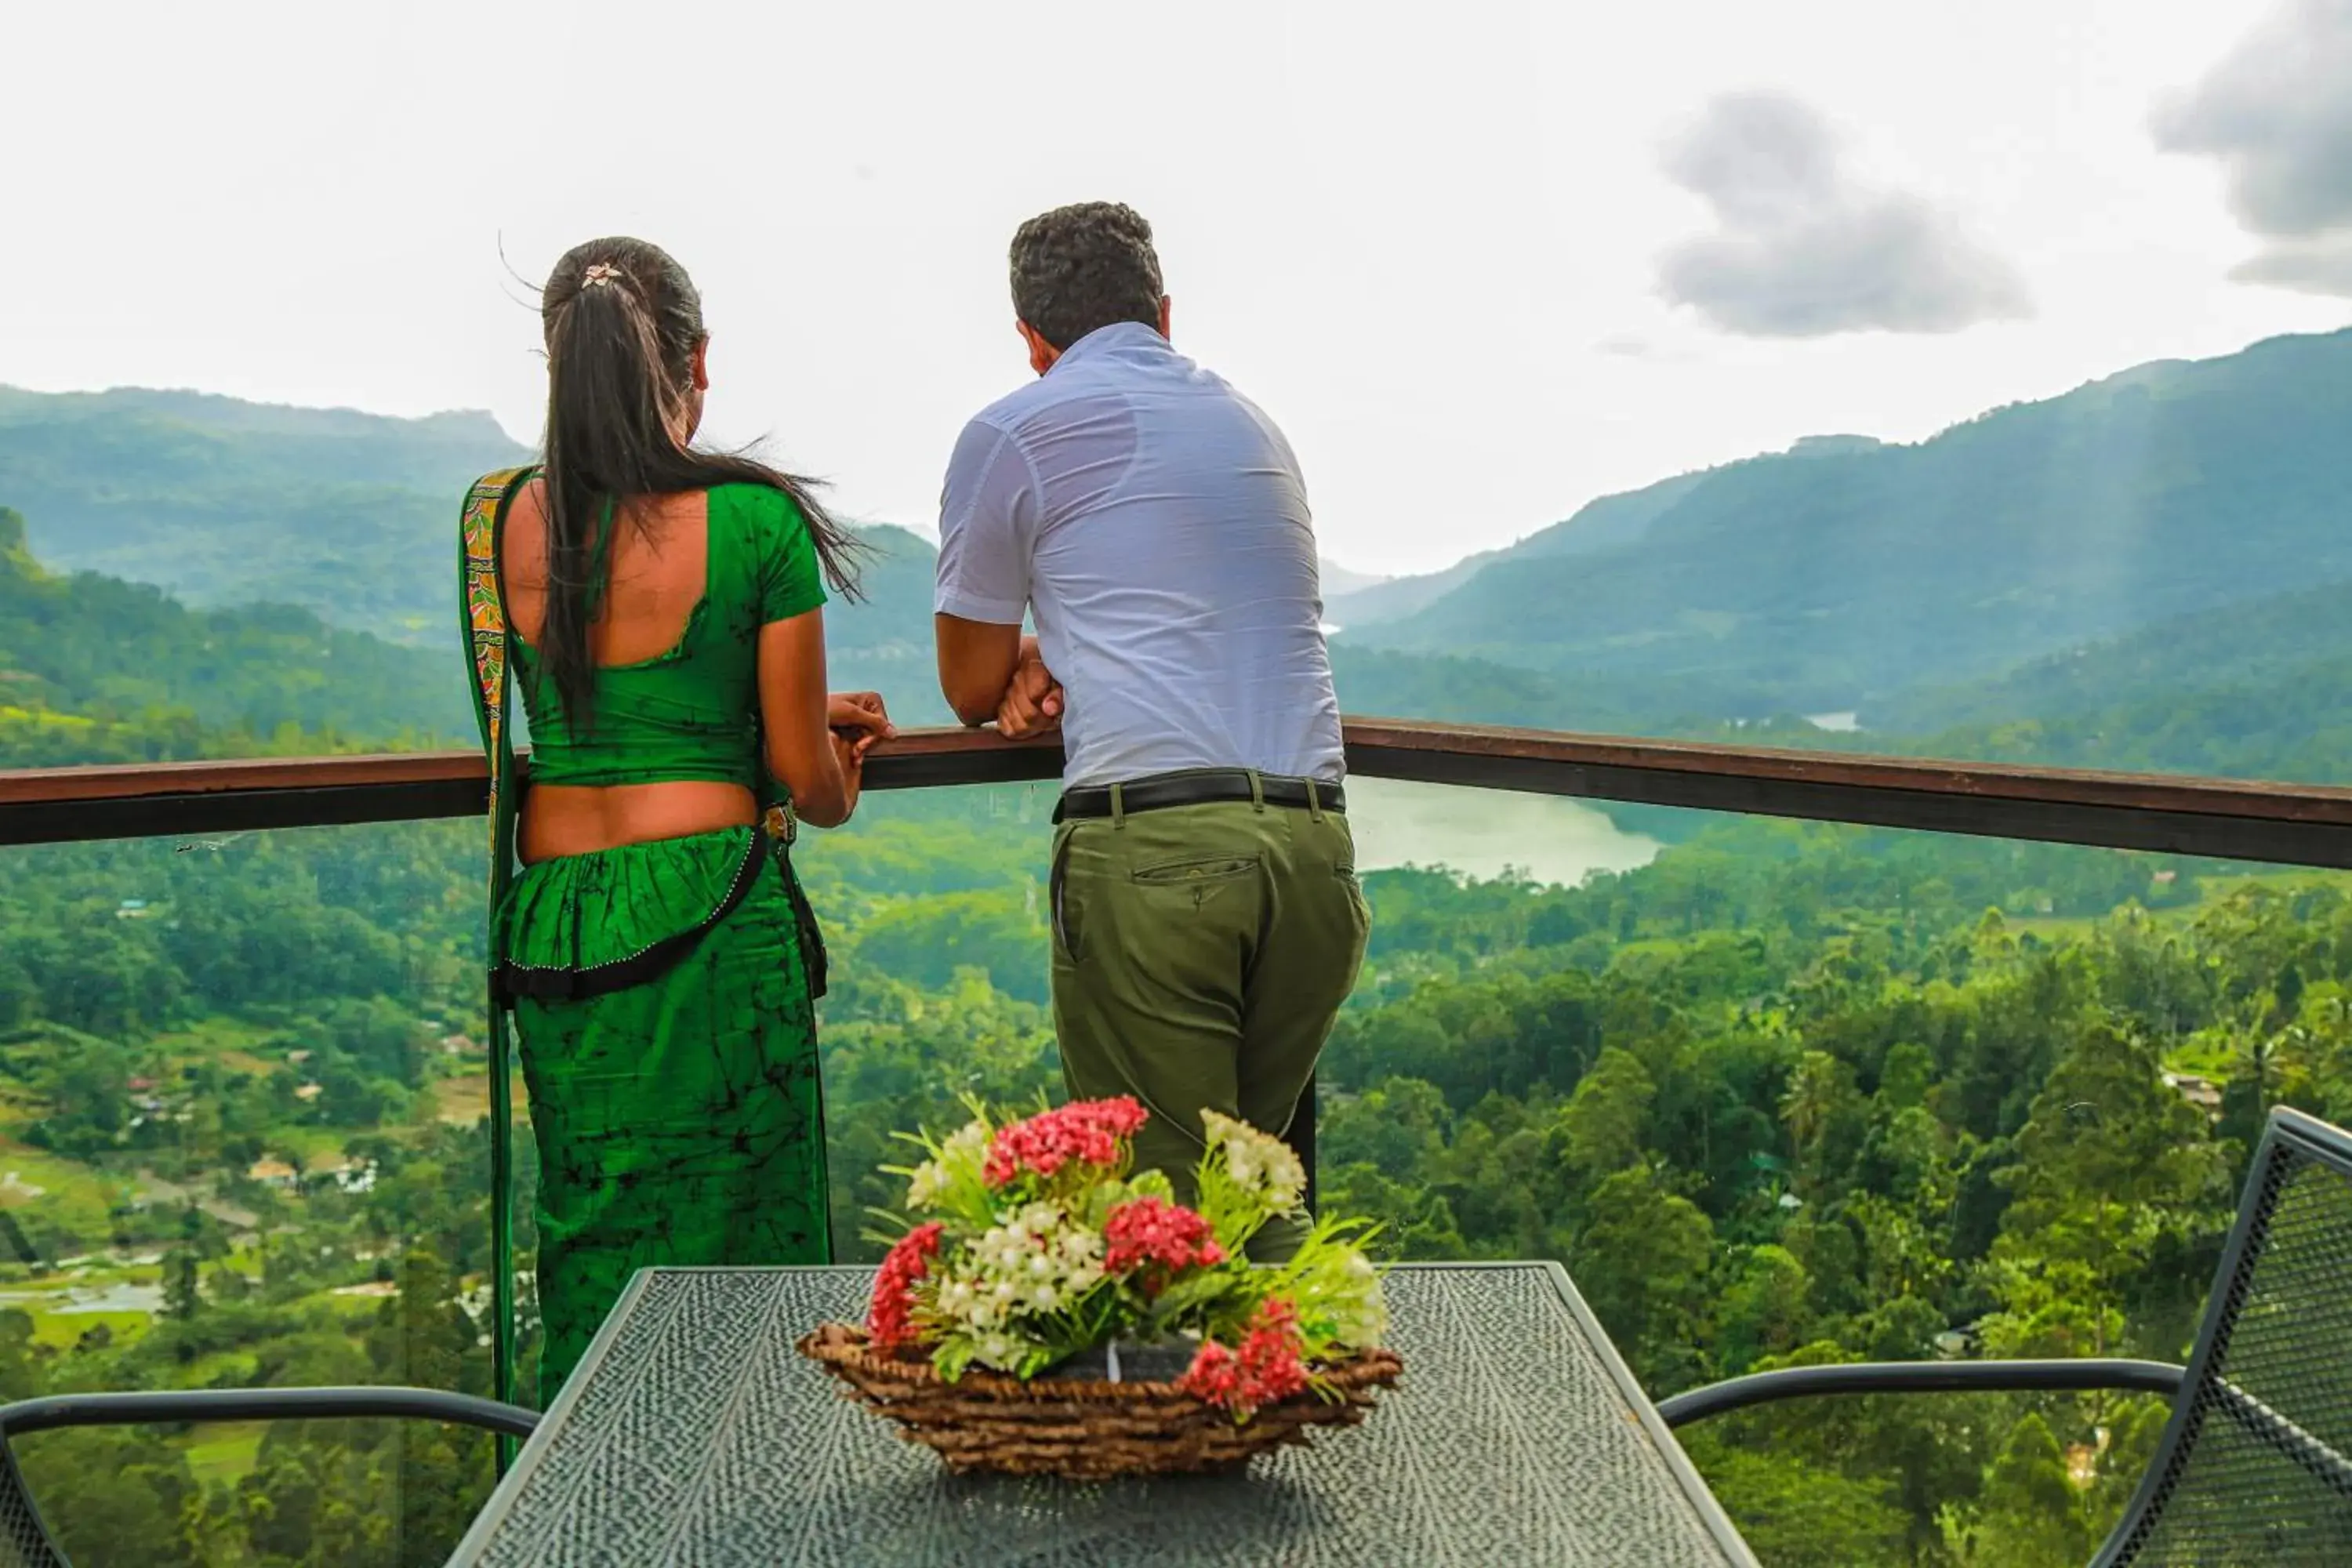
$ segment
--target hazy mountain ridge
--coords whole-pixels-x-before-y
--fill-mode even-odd
[[[299,605],[339,624],[435,644],[454,636],[457,579],[455,516],[466,485],[479,473],[529,459],[486,413],[446,414],[417,419],[253,404],[204,394],[131,389],[60,395],[0,388],[0,500],[31,518],[31,549],[50,566],[154,584],[198,606],[268,602]]]
[[[88,573],[55,574],[43,569],[26,548],[25,519],[0,506],[0,766],[57,765],[97,761],[148,761],[254,752],[284,743],[299,749],[331,749],[340,737],[452,742],[470,735],[474,722],[456,661],[331,626],[299,608],[268,605],[193,611],[156,588]]]
[[[2031,661],[1990,679],[1958,686],[1929,686],[1903,692],[1863,717],[1870,725],[1911,732],[2093,712],[2126,702],[2228,689],[2308,688],[2312,669],[2352,658],[2352,579],[2236,603],[2162,621],[2117,638],[2079,646]]]
[[[1428,577],[1399,579],[1328,596],[1343,707],[1352,712],[1677,735],[1784,735],[1803,743],[2255,772],[2289,754],[2284,730],[2332,735],[2344,683],[2323,676],[2352,647],[2339,593],[2309,584],[2351,579],[2352,332],[2274,340],[2222,359],[2143,364],[2050,400],[1995,409],[1911,447],[1837,435],[1593,501],[1565,521]],[[474,473],[529,456],[479,414],[399,421],[345,410],[284,409],[186,393],[30,394],[0,388],[0,501],[31,512],[31,553],[55,564],[112,561],[111,574],[179,583],[195,605],[271,597],[300,604],[333,623],[392,630],[432,651],[413,675],[462,709],[456,641],[455,500]],[[883,690],[905,722],[943,721],[930,642],[933,546],[918,532],[871,525],[862,605],[837,596],[826,614],[833,683]],[[347,685],[346,728],[413,727],[441,703],[380,700]],[[1792,716],[1850,710],[1863,713],[1864,737],[1827,738]],[[116,583],[109,614],[154,614]]]
[[[1403,619],[1347,627],[1346,640],[1619,680],[1718,681],[1729,696],[1737,687],[1759,688],[1787,711],[1867,709],[1912,686],[1979,679],[2059,649],[2352,572],[2352,537],[2344,504],[2352,484],[2352,332],[2272,340],[2222,359],[2142,365],[2053,399],[1996,409],[1921,443],[1757,458],[1695,477],[1627,542],[1554,559],[1515,546],[1507,571],[1480,571]]]
[[[531,459],[485,412],[459,412],[406,420],[342,409],[302,409],[190,392],[120,389],[96,394],[40,394],[0,386],[0,501],[26,516],[31,556],[51,568],[154,585],[193,609],[279,604],[432,652],[425,678],[456,693],[461,718],[456,514],[466,486],[481,473]],[[947,717],[936,689],[930,641],[931,544],[904,529],[867,525],[859,531],[877,547],[865,561],[864,604],[837,596],[826,614],[835,683],[884,689],[914,722]],[[399,704],[393,714],[355,698],[353,723],[403,727],[438,704]]]
[[[1370,588],[1328,596],[1327,616],[1340,626],[1360,627],[1402,618],[1431,605],[1496,563],[1579,555],[1635,542],[1654,521],[1716,468],[1664,479],[1635,490],[1597,498],[1567,519],[1498,549],[1476,552],[1437,573],[1389,579]],[[1846,440],[1850,437],[1807,439]]]

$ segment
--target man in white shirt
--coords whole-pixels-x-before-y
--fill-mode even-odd
[[[1021,226],[1010,258],[1017,325],[1038,378],[975,416],[955,447],[942,498],[936,619],[941,688],[961,719],[1021,735],[1061,724],[1067,757],[1052,865],[1053,1002],[1066,1084],[1074,1097],[1134,1094],[1152,1114],[1137,1144],[1139,1166],[1164,1169],[1190,1202],[1206,1109],[1286,1131],[1362,956],[1369,924],[1344,810],[1341,730],[1321,625],[1317,550],[1297,459],[1274,422],[1222,380],[1175,352],[1150,226],[1127,206],[1097,203],[1055,209]],[[1287,1257],[1299,1231],[1271,1226],[1253,1255]]]

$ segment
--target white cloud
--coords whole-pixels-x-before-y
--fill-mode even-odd
[[[1957,222],[1916,195],[1858,183],[1844,168],[1835,133],[1811,107],[1788,95],[1744,92],[1712,100],[1696,125],[1666,148],[1662,166],[1672,180],[1705,198],[1716,211],[1719,231],[1678,244],[1660,259],[1662,292],[1726,331],[1754,337],[1818,337],[1851,331],[1949,332],[1983,321],[2031,314],[2026,288],[2013,267],[1965,235]]]
[[[2263,251],[2234,270],[2234,278],[2311,292],[2352,296],[2352,0],[2291,0],[2241,40],[2196,86],[2160,106],[2153,121],[2157,141],[2166,151],[2212,157],[2222,164],[2231,208],[2247,228],[2269,243]]]

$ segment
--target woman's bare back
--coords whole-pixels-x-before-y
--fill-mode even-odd
[[[652,500],[633,517],[616,522],[610,546],[611,570],[597,617],[590,628],[590,657],[600,666],[628,664],[656,658],[677,645],[706,589],[709,554],[708,499],[704,491]],[[536,479],[515,500],[501,538],[501,576],[510,625],[524,641],[535,647],[546,617],[548,556],[543,484]]]
[[[635,517],[617,521],[610,545],[611,571],[589,638],[591,658],[600,667],[634,664],[658,658],[677,647],[706,592],[709,547],[708,495],[696,492],[653,499]],[[756,821],[757,804],[751,791],[736,784],[698,780],[606,786],[536,786],[525,796],[519,850],[526,863],[740,826]],[[543,484],[535,480],[514,502],[502,533],[500,574],[509,622],[515,633],[534,647],[544,626],[549,580]]]

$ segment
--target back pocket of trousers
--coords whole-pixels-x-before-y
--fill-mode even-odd
[[[1223,881],[1255,874],[1260,863],[1253,858],[1229,856],[1191,859],[1138,868],[1130,872],[1131,880],[1140,884],[1184,886],[1198,883]]]

